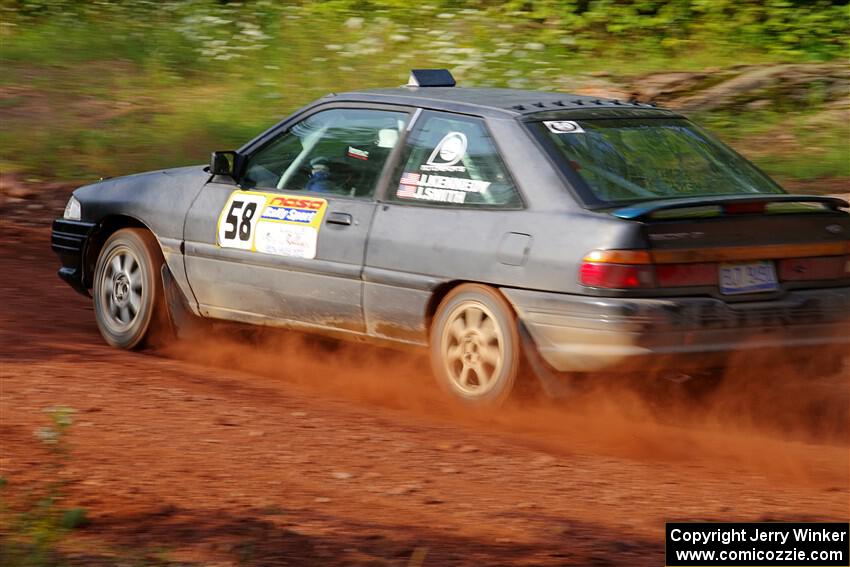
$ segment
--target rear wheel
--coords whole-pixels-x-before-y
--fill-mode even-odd
[[[97,325],[103,337],[110,345],[126,349],[139,348],[162,324],[162,304],[163,292],[160,274],[162,259],[156,239],[149,231],[135,228],[118,230],[106,241],[99,255],[95,270],[93,295]]]
[[[437,310],[431,330],[430,338],[432,367],[441,388],[467,404],[482,406],[497,406],[508,398],[515,386],[520,366],[520,342],[514,315],[510,306],[498,292],[486,286],[475,284],[465,284],[456,288],[446,296]]]

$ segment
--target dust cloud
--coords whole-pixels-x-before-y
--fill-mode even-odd
[[[618,458],[711,464],[769,475],[781,482],[848,486],[850,466],[850,367],[842,350],[834,349],[796,358],[742,354],[728,360],[724,369],[682,382],[668,380],[663,370],[643,372],[639,375],[575,376],[576,392],[567,399],[550,400],[533,388],[498,410],[470,409],[450,400],[434,384],[426,351],[385,349],[359,343],[339,342],[288,331],[241,329],[210,332],[170,346],[161,354],[223,370],[251,373],[266,386],[283,383],[294,384],[320,395],[407,412],[458,426],[491,433],[512,442],[555,454],[603,454]],[[522,377],[532,386],[536,380],[528,369]],[[823,361],[844,361],[827,369]]]

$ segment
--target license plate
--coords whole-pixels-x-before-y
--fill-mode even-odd
[[[777,290],[778,284],[773,261],[757,261],[755,262],[721,263],[719,267],[719,276],[720,292],[727,295],[736,294],[767,292]]]

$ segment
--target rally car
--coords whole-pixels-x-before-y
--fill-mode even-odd
[[[823,196],[790,195],[754,165],[679,114],[649,104],[528,90],[458,88],[446,70],[413,71],[408,86],[329,95],[313,102],[234,151],[213,151],[210,164],[150,172],[102,181],[77,189],[53,226],[52,245],[62,261],[59,277],[93,299],[98,327],[108,344],[127,349],[141,346],[158,325],[194,317],[294,328],[352,338],[429,347],[435,376],[446,391],[472,404],[498,404],[514,390],[522,360],[530,360],[538,375],[551,377],[662,368],[677,371],[718,366],[742,351],[778,356],[794,351],[818,358],[821,347],[845,347],[850,341],[850,219],[847,201]]]

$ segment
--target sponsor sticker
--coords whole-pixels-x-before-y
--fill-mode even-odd
[[[364,161],[369,159],[369,152],[364,150],[359,149],[349,146],[347,153],[348,156],[357,159],[364,160]]]
[[[261,218],[264,220],[273,220],[286,221],[298,223],[310,224],[319,212],[315,210],[306,210],[297,208],[273,206],[270,205],[265,208]]]
[[[585,133],[582,127],[575,121],[543,121],[544,125],[552,132],[558,134],[566,134]]]
[[[307,258],[315,258],[320,227],[327,205],[326,199],[303,196],[247,191],[234,191],[220,213],[217,230],[217,244],[224,248],[234,248],[277,255]]]
[[[318,232],[315,228],[279,223],[267,223],[259,223],[256,236],[256,248],[257,252],[286,256],[313,259],[316,255],[318,236]]]
[[[459,172],[465,172],[466,168],[461,165],[455,165],[465,156],[468,145],[468,141],[466,135],[461,132],[451,132],[444,136],[433,150],[425,164],[420,167],[420,171]]]

